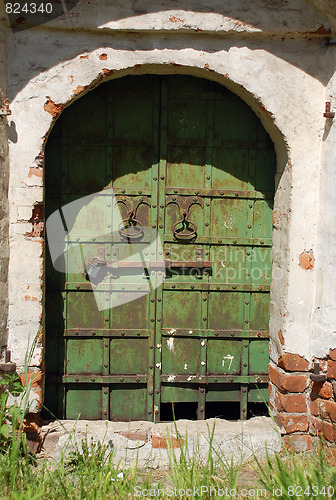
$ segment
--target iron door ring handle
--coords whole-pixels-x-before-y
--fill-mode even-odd
[[[118,229],[120,236],[126,239],[133,240],[137,240],[142,238],[144,234],[144,232],[142,224],[139,220],[133,218],[131,219],[123,219],[119,225]]]
[[[186,217],[187,215],[188,214],[184,213],[182,219],[178,221],[173,224],[172,229],[173,234],[176,239],[186,240],[190,240],[194,239],[197,235],[197,225]],[[182,230],[184,225],[187,227],[192,227],[191,231],[187,232],[180,232],[176,230],[176,228],[178,224],[182,224]]]

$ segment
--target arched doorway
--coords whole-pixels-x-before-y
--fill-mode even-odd
[[[102,213],[76,218],[82,232],[76,241],[69,241],[64,245],[67,262],[76,261],[75,248],[110,265],[109,270],[100,279],[101,291],[109,307],[99,310],[84,266],[62,273],[55,270],[48,254],[46,258],[46,391],[45,404],[53,413],[62,418],[106,419],[127,420],[163,420],[171,417],[173,402],[176,417],[203,418],[216,415],[228,416],[233,407],[239,408],[238,417],[247,418],[249,406],[267,400],[269,297],[271,276],[272,214],[274,191],[275,157],[273,143],[252,110],[234,94],[216,83],[188,76],[161,76],[147,75],[117,79],[101,85],[66,109],[58,120],[48,140],[45,157],[45,201],[46,217],[70,203],[111,186],[122,217],[136,233],[140,226],[152,228],[159,235],[167,267],[164,283],[135,300],[113,307],[113,296],[135,291],[139,284],[139,270],[131,263],[126,269],[118,265],[119,256],[128,240],[123,231],[107,236],[113,223],[109,202]],[[152,274],[156,280],[162,271],[153,265],[140,275],[146,284]],[[140,233],[145,253],[149,243]],[[70,230],[63,215],[65,233]],[[137,274],[136,287],[132,280]]]

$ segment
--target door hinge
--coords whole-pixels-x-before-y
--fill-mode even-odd
[[[5,352],[5,361],[4,363],[0,363],[0,372],[14,372],[16,369],[16,364],[15,362],[11,362],[11,351],[7,349]]]
[[[324,117],[333,119],[335,116],[335,112],[331,111],[331,102],[326,102],[324,115],[323,115]]]

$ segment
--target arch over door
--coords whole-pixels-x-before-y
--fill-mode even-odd
[[[46,149],[45,200],[47,216],[69,203],[112,186],[123,219],[127,219],[134,208],[137,223],[157,231],[162,243],[167,269],[163,284],[134,301],[113,308],[113,298],[137,289],[139,285],[139,269],[119,267],[102,278],[104,299],[109,306],[99,312],[85,269],[88,257],[100,256],[101,260],[118,262],[118,257],[128,243],[124,234],[106,236],[113,223],[110,203],[105,203],[103,211],[71,221],[81,227],[81,236],[74,241],[67,240],[64,248],[67,262],[77,264],[66,273],[55,271],[48,252],[46,259],[46,406],[59,417],[66,418],[106,419],[131,420],[137,419],[160,420],[160,411],[166,403],[176,402],[194,404],[197,419],[206,418],[208,405],[218,402],[240,402],[241,418],[246,418],[248,403],[267,400],[269,293],[271,277],[272,211],[274,192],[275,155],[272,142],[256,116],[246,104],[222,86],[210,81],[184,76],[151,76],[124,77],[103,84],[64,111],[51,133]],[[149,242],[145,235],[139,241],[145,256]],[[163,279],[162,271],[153,266],[150,271],[158,280]],[[86,255],[84,265],[78,261],[78,248]],[[148,272],[140,275],[145,287],[149,279]]]

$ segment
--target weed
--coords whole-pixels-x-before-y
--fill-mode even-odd
[[[203,487],[213,491],[225,488],[229,490],[236,488],[242,461],[234,465],[233,457],[229,463],[220,451],[216,450],[214,446],[215,422],[214,423],[212,429],[208,428],[208,453],[205,461],[201,459],[200,447],[198,441],[194,445],[191,454],[189,453],[188,434],[183,443],[178,432],[175,420],[174,421],[175,431],[179,445],[177,451],[172,445],[172,439],[168,435],[167,444],[169,451],[169,478],[174,485],[177,491],[199,490]]]
[[[14,404],[9,407],[7,405],[9,396],[18,397],[24,390],[17,374],[8,373],[4,373],[0,381],[0,450],[4,451],[6,449],[10,446],[12,440],[11,431],[11,427],[14,431],[18,429],[19,423],[22,418],[22,413],[20,408],[18,405]]]
[[[169,486],[179,492],[190,490],[239,491],[238,484],[242,482],[241,477],[243,458],[235,464],[232,457],[229,462],[222,451],[214,445],[215,425],[208,429],[208,451],[205,459],[201,460],[201,450],[198,442],[191,447],[187,436],[182,440],[174,421],[175,440],[168,433],[167,444],[169,460],[168,470],[160,473],[160,479],[151,472],[139,470],[137,459],[133,467],[125,468],[115,463],[115,450],[112,444],[105,444],[105,438],[100,442],[88,441],[87,435],[65,458],[65,453],[73,439],[73,431],[69,433],[68,439],[58,462],[51,467],[48,461],[37,464],[32,462],[27,449],[25,435],[22,430],[23,419],[29,409],[29,396],[32,378],[24,389],[16,375],[2,376],[0,383],[0,490],[2,500],[60,500],[93,500],[132,499],[136,496],[143,498],[141,492],[145,490],[157,498],[171,498],[172,494],[167,493]],[[265,461],[254,456],[255,472],[254,487],[263,486],[270,498],[290,499],[300,497],[323,499],[329,497],[336,498],[333,488],[336,483],[336,467],[329,462],[327,451],[320,445],[318,452],[298,455],[289,449],[282,455],[277,453],[272,458],[267,452]],[[28,366],[36,343],[36,338],[25,359],[25,373],[27,381]],[[9,396],[14,396],[18,401],[7,408]],[[183,493],[179,493],[175,498],[191,498]],[[209,493],[202,498],[210,498]],[[177,440],[179,447],[174,449]],[[211,498],[220,498],[210,494]]]
[[[262,462],[255,457],[255,461],[259,478],[261,483],[274,499],[275,490],[280,494],[282,499],[290,499],[302,497],[319,499],[326,498],[336,498],[336,467],[330,464],[327,455],[321,442],[316,453],[304,453],[300,454],[294,453],[292,449],[286,450],[283,456],[276,454],[272,459],[267,452],[265,462]]]
[[[65,465],[67,469],[74,469],[82,468],[89,471],[99,469],[108,462],[112,460],[114,454],[113,447],[110,446],[103,443],[94,441],[92,436],[90,442],[88,442],[87,436],[81,441],[81,447],[77,446],[75,450],[71,451]]]

